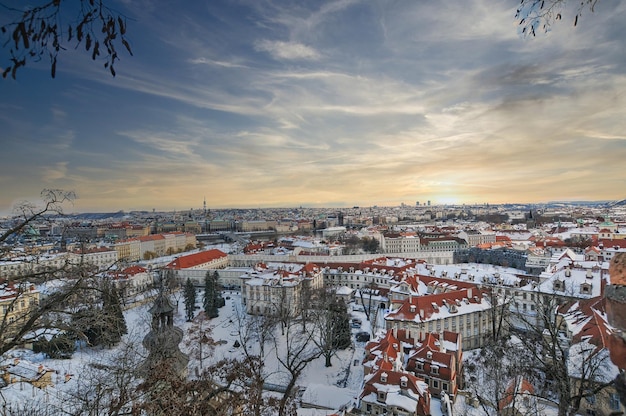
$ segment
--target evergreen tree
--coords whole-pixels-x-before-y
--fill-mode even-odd
[[[185,285],[184,292],[184,302],[185,306],[186,318],[188,322],[193,320],[195,311],[196,297],[196,291],[190,279],[188,278]]]
[[[331,304],[331,310],[334,321],[332,343],[334,348],[339,349],[345,349],[351,345],[351,339],[350,318],[347,312],[347,307],[342,299],[337,298],[336,301]]]
[[[204,310],[206,315],[208,319],[214,318],[218,316],[218,306],[217,302],[218,294],[217,279],[215,278],[215,274],[211,274],[209,270],[205,276],[205,289],[203,301]]]
[[[108,279],[101,282],[101,292],[102,300],[101,307],[86,307],[78,311],[73,315],[72,320],[73,325],[76,331],[83,334],[87,339],[90,345],[95,346],[99,345],[112,346],[118,343],[123,335],[127,333],[127,327],[117,291],[114,285]]]
[[[219,274],[216,269],[213,274],[213,276],[215,283],[216,288],[215,293],[215,301],[217,308],[221,308],[221,307],[225,306],[225,300],[222,296],[222,288],[220,284],[219,283]]]
[[[119,342],[122,336],[128,332],[126,322],[124,317],[116,287],[108,280],[106,280],[103,286],[103,305],[102,310],[104,317],[104,326],[101,330],[101,335],[103,343],[107,345],[113,345]]]

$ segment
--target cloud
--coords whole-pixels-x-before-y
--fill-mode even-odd
[[[297,42],[271,41],[269,40],[261,40],[255,43],[255,50],[267,52],[275,59],[280,60],[317,60],[322,56],[313,48]]]
[[[72,49],[62,63],[55,82],[44,71],[31,83],[6,83],[6,103],[0,103],[4,154],[12,156],[2,164],[0,205],[52,185],[71,185],[81,197],[80,204],[106,205],[117,209],[129,207],[169,208],[197,206],[205,194],[213,206],[300,205],[304,203],[366,205],[443,198],[469,202],[507,202],[548,200],[569,195],[587,195],[588,200],[622,192],[626,173],[620,168],[626,156],[625,140],[626,80],[624,54],[626,4],[603,2],[575,28],[565,22],[556,24],[550,33],[526,40],[517,34],[513,6],[485,0],[426,2],[367,2],[359,1],[287,2],[280,0],[227,2],[218,1],[177,4],[156,1],[147,9],[128,3],[138,18],[132,26],[134,57],[121,56],[114,79]]]
[[[201,64],[205,65],[221,67],[226,68],[249,68],[248,66],[240,64],[230,62],[214,60],[206,58],[198,58],[190,59],[189,62],[193,64]]]
[[[44,167],[43,174],[43,179],[45,182],[52,183],[66,178],[68,171],[68,162],[59,162],[52,166]]]

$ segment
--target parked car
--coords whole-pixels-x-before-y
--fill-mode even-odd
[[[366,342],[370,340],[370,334],[367,332],[359,332],[355,335],[356,341],[361,342]]]

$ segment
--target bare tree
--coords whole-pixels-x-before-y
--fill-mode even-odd
[[[568,0],[522,0],[516,11],[515,17],[522,29],[522,33],[527,36],[529,35],[536,36],[536,32],[539,28],[545,32],[550,30],[551,26],[554,22],[562,20],[563,15],[568,4]],[[573,24],[576,26],[585,9],[593,12],[598,0],[580,0],[576,8]]]
[[[537,293],[534,304],[536,316],[521,313],[517,314],[526,325],[526,330],[519,334],[519,338],[525,350],[529,353],[532,364],[539,372],[545,384],[545,390],[537,393],[557,404],[559,416],[566,416],[570,414],[575,414],[580,406],[581,399],[592,396],[612,384],[613,380],[599,383],[596,380],[601,379],[599,370],[603,364],[588,351],[581,351],[574,361],[570,359],[570,346],[571,340],[567,337],[565,324],[559,313],[559,308],[565,304],[565,300],[556,294],[542,293]],[[578,377],[577,388],[573,388],[572,378],[574,369]]]
[[[0,254],[0,260],[10,259],[19,266],[17,273],[10,274],[3,283],[3,289],[12,297],[0,320],[0,354],[4,354],[13,348],[32,341],[45,334],[53,335],[60,332],[72,335],[81,339],[87,339],[85,330],[88,326],[76,326],[73,317],[78,312],[101,303],[104,290],[99,273],[104,271],[84,260],[84,252],[78,259],[68,256],[54,262],[44,262],[37,256],[24,256],[17,259],[10,257],[10,248],[5,248]],[[75,197],[74,193],[60,190],[43,190],[42,195],[43,202],[41,206],[31,203],[22,203],[16,208],[17,214],[12,227],[0,236],[0,242],[16,240],[31,227],[42,221],[49,221],[63,213],[63,205],[72,201]],[[34,288],[34,284],[43,284],[55,281],[54,289],[39,300],[39,293]],[[121,310],[110,311],[111,323],[119,322]],[[102,321],[103,314],[92,314],[91,323]],[[121,332],[125,331],[120,327]]]
[[[18,9],[0,3],[0,7],[11,16],[11,21],[0,28],[4,41],[2,46],[8,50],[10,65],[4,66],[3,77],[10,75],[15,80],[18,69],[33,61],[49,58],[52,78],[56,76],[57,59],[60,52],[67,50],[71,44],[75,49],[82,45],[94,61],[100,57],[104,62],[104,68],[109,70],[113,77],[116,73],[114,67],[119,58],[118,51],[121,45],[132,56],[132,51],[126,36],[127,28],[127,17],[110,7],[102,0],[79,0],[78,3],[65,0],[44,0],[38,5],[31,5]]]
[[[314,332],[313,340],[321,352],[325,359],[325,367],[332,367],[332,358],[338,349],[345,349],[351,345],[351,333],[349,319],[347,312],[347,307],[342,299],[338,298],[334,290],[327,290],[323,288],[319,292],[319,300],[313,313],[312,325],[308,328]]]
[[[268,416],[277,414],[279,402],[274,396],[264,394],[265,380],[272,374],[267,371],[265,363],[274,352],[271,348],[275,339],[276,321],[272,316],[254,315],[244,315],[236,308],[231,323],[236,328],[239,336],[237,342],[243,353],[243,359],[227,359],[219,361],[206,369],[202,376],[211,379],[215,385],[228,386],[229,398],[223,409],[228,409],[229,414],[237,414],[259,416]]]
[[[67,391],[61,404],[58,414],[95,416],[103,414],[112,415],[120,415],[129,414],[134,407],[146,400],[142,391],[137,388],[140,383],[140,379],[137,373],[138,366],[144,357],[141,351],[138,351],[132,342],[124,345],[112,356],[102,357],[94,359],[83,368],[80,373],[75,374],[77,381],[74,388]]]
[[[203,362],[214,350],[216,344],[214,340],[211,336],[211,329],[209,326],[209,321],[206,317],[203,311],[194,318],[191,326],[188,331],[188,335],[185,341],[185,345],[190,349],[191,356],[198,360],[200,369],[203,369]]]
[[[295,388],[300,377],[308,364],[321,356],[322,352],[317,346],[314,341],[314,336],[312,331],[308,331],[303,334],[299,329],[299,324],[293,319],[285,323],[282,340],[285,344],[281,347],[276,342],[275,347],[276,357],[282,368],[286,371],[287,377],[283,395],[280,400],[279,407],[279,416],[295,415],[295,410],[293,400],[295,392]]]
[[[520,413],[517,404],[522,402],[521,396],[523,392],[511,388],[511,383],[515,383],[519,377],[525,380],[534,380],[534,373],[531,358],[525,347],[514,338],[503,337],[498,339],[492,339],[483,346],[473,361],[464,366],[469,383],[469,389],[477,399],[485,415],[495,415],[500,416],[512,414],[510,409],[518,409],[518,414],[526,416],[526,413]],[[528,408],[528,415],[539,415],[532,408]],[[506,400],[506,407],[502,405]]]

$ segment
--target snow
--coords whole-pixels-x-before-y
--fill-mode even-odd
[[[568,371],[571,377],[580,379],[584,378],[587,379],[591,377],[595,381],[601,383],[607,383],[615,379],[620,372],[619,368],[611,362],[608,349],[602,349],[596,352],[597,348],[594,344],[590,343],[588,338],[571,346],[569,350],[568,361]],[[582,363],[586,363],[583,367]]]
[[[302,403],[312,403],[318,406],[322,406],[331,409],[338,409],[347,403],[351,403],[354,399],[354,393],[348,389],[331,386],[325,384],[311,383],[306,388],[301,397]]]

